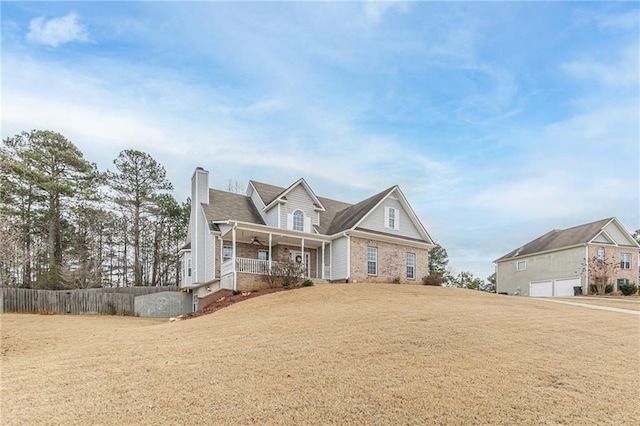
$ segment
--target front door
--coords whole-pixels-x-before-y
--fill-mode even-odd
[[[304,271],[303,276],[306,278],[310,278],[309,272],[310,270],[310,253],[305,251],[304,256]],[[293,262],[298,263],[302,263],[302,253],[299,251],[295,251],[291,250],[290,253],[290,261]]]

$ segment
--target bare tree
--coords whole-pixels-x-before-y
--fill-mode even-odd
[[[596,255],[588,259],[588,265],[583,265],[583,272],[588,270],[588,273],[590,288],[595,288],[595,290],[598,295],[602,295],[606,293],[607,284],[613,284],[613,278],[620,266],[619,262],[613,256],[600,256]]]

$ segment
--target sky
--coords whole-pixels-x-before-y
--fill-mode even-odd
[[[44,129],[61,132],[104,172],[123,149],[143,150],[164,165],[178,201],[187,199],[192,172],[198,165],[210,171],[210,187],[224,189],[230,179],[245,186],[250,179],[286,187],[303,176],[317,195],[353,203],[398,184],[433,239],[447,250],[453,272],[470,271],[483,280],[494,271],[494,260],[552,229],[562,229],[614,216],[631,232],[640,227],[640,19],[638,2],[38,2],[2,2],[1,7],[2,38],[1,51],[2,138],[27,130]]]

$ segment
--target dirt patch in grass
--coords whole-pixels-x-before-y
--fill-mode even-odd
[[[2,395],[0,421],[3,425],[26,424],[234,424],[533,424],[640,424],[640,407],[633,398],[640,386],[638,367],[640,360],[639,321],[629,315],[465,290],[419,286],[372,284],[325,285],[280,292],[240,302],[212,314],[180,322],[138,318],[81,316],[1,315],[1,367]]]
[[[218,298],[215,294],[207,297],[215,298],[206,307],[190,314],[183,316],[183,319],[187,319],[199,317],[205,315],[211,314],[221,309],[232,305],[236,303],[257,297],[281,291],[292,290],[281,287],[273,288],[262,289],[256,292],[244,292],[234,295],[227,291],[223,292]]]

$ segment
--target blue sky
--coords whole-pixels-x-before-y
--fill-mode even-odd
[[[2,138],[33,128],[60,131],[105,171],[123,148],[145,150],[164,165],[179,200],[187,197],[190,176],[197,165],[210,170],[210,186],[222,189],[230,178],[245,185],[249,178],[286,187],[303,176],[318,195],[353,203],[398,183],[434,239],[447,249],[454,272],[469,270],[484,280],[493,270],[493,260],[545,232],[615,216],[631,231],[640,228],[639,7],[637,2],[186,2],[2,2]]]

